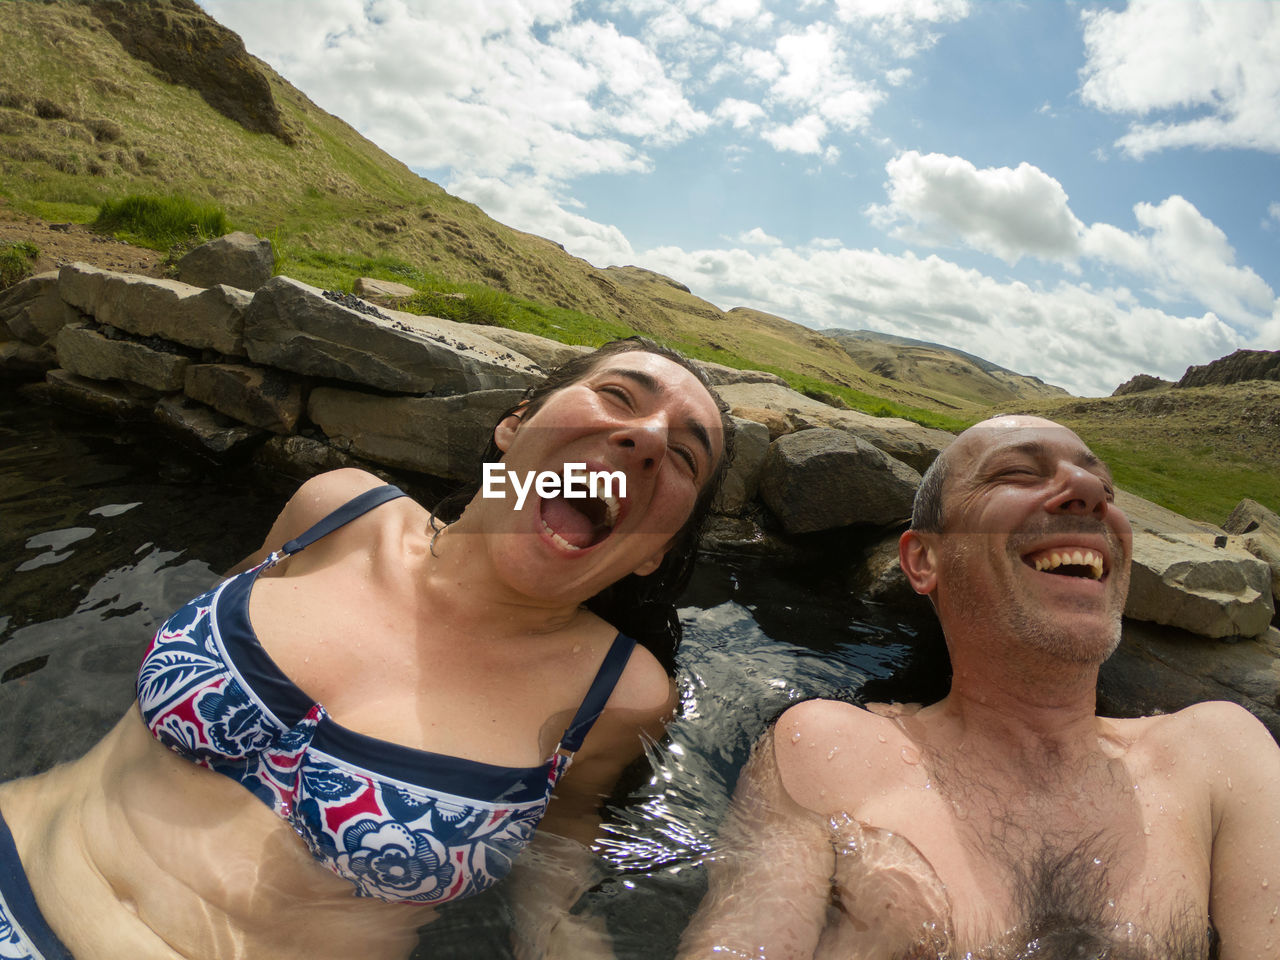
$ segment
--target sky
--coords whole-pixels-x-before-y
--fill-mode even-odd
[[[874,330],[953,346],[1084,396],[1105,395],[1138,372],[1170,379],[1239,348],[1280,350],[1280,2],[1269,0],[1131,0],[1127,3],[961,0],[199,0],[200,5],[307,96],[423,176],[510,226],[549,238],[598,267],[633,264],[667,274],[722,309],[750,306],[808,326]]]

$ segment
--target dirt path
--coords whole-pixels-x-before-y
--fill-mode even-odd
[[[71,262],[84,262],[97,267],[146,276],[162,276],[164,271],[162,264],[163,254],[118,241],[98,233],[84,225],[51,223],[16,211],[0,198],[0,245],[21,241],[33,243],[41,253],[33,272],[37,273],[56,269]]]

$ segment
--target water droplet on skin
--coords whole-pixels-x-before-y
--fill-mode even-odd
[[[881,743],[887,743],[887,738],[882,734],[877,734],[877,740]]]
[[[839,747],[837,746],[833,746],[826,756],[826,760],[831,760],[838,753]]]
[[[1114,899],[1107,899],[1106,905],[1108,909],[1114,909],[1116,904]]]
[[[1228,777],[1226,781],[1226,785],[1228,790],[1232,790],[1232,781],[1230,777]]]
[[[1102,866],[1102,859],[1094,857],[1093,864],[1096,866]]]
[[[918,750],[910,746],[904,746],[900,752],[903,761],[909,764],[918,764],[920,761],[920,755]]]
[[[1150,836],[1152,831],[1150,826],[1146,825],[1143,829],[1144,835]]]
[[[957,801],[953,801],[952,804],[955,816],[959,820],[963,820],[967,819],[968,813],[966,808],[962,804]]]
[[[798,731],[792,735],[791,739],[793,743],[798,742],[801,738],[802,734]]]
[[[1263,889],[1269,888],[1269,879],[1263,878],[1261,882],[1261,885]]]

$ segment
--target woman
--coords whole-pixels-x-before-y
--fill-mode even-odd
[[[339,470],[307,481],[286,505],[260,549],[218,587],[180,609],[158,631],[139,671],[139,704],[82,760],[0,787],[0,809],[13,835],[8,858],[0,851],[0,957],[171,958],[403,957],[436,906],[489,888],[503,876],[537,827],[586,842],[595,834],[598,803],[641,749],[641,737],[658,735],[675,701],[669,675],[678,632],[671,603],[687,579],[700,527],[728,458],[725,410],[693,368],[672,352],[635,339],[618,342],[562,367],[495,426],[490,455],[521,482],[575,463],[624,476],[625,490],[580,501],[530,487],[526,499],[473,495],[459,516],[435,516],[362,470]]]

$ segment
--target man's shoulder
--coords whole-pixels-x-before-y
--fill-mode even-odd
[[[864,794],[880,790],[881,783],[903,763],[890,764],[888,758],[900,756],[907,735],[892,717],[847,702],[819,699],[801,702],[787,709],[778,720],[773,731],[773,747],[782,781],[791,797],[803,807],[820,812],[830,809],[852,809]]]

